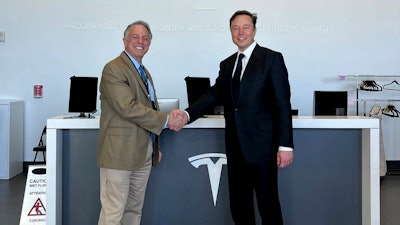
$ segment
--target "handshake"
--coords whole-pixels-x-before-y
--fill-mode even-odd
[[[182,111],[177,109],[172,111],[171,111],[168,116],[168,125],[167,125],[170,130],[177,131],[181,130],[187,123],[188,121],[188,117],[185,111]]]

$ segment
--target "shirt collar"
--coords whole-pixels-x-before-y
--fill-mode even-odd
[[[245,60],[249,59],[251,55],[251,54],[253,51],[257,43],[256,42],[255,40],[247,49],[243,52],[238,51],[238,54],[243,53],[245,56]]]
[[[127,51],[123,51],[127,54],[128,57],[132,62],[136,68],[136,69],[140,69],[139,68],[141,64],[134,59]]]

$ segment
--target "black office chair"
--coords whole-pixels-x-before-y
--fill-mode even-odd
[[[46,145],[44,144],[44,140],[46,133],[46,125],[43,129],[39,142],[38,146],[34,147],[33,150],[33,151],[37,153],[35,153],[35,157],[33,162],[34,164],[36,163],[36,159],[39,152],[42,152],[44,161],[44,164],[46,164],[46,160],[45,156],[46,150]]]
[[[343,115],[343,116],[347,115],[348,95],[347,91],[314,91],[314,114],[315,116],[322,115],[328,116],[329,115]]]

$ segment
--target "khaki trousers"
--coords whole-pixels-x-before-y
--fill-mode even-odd
[[[100,168],[100,194],[101,206],[102,206],[99,218],[98,225],[140,225],[141,218],[146,188],[152,165],[151,161],[152,149],[151,139],[149,142],[147,155],[145,164],[139,169],[135,171],[115,170],[114,169]]]

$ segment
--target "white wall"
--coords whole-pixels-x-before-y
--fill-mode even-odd
[[[230,16],[238,9],[247,9],[258,13],[259,17],[256,39],[258,44],[283,52],[290,75],[293,108],[298,108],[300,115],[312,115],[312,94],[314,90],[354,89],[354,82],[339,82],[337,78],[338,74],[400,74],[399,62],[400,56],[400,2],[393,0],[380,1],[376,0],[347,0],[263,1],[258,0],[240,1],[235,0],[175,1],[112,1],[64,0],[54,1],[0,0],[0,31],[5,31],[6,41],[0,43],[0,98],[21,99],[25,101],[25,161],[33,161],[32,147],[37,145],[39,136],[47,118],[68,113],[69,76],[101,76],[103,65],[123,51],[122,34],[127,24],[139,19],[149,22],[152,27],[154,37],[150,50],[144,59],[144,63],[151,73],[156,83],[158,97],[177,97],[181,99],[181,109],[187,106],[186,90],[184,80],[185,76],[207,76],[216,79],[219,62],[237,50],[231,41],[228,24]],[[44,97],[40,99],[33,98],[33,84],[44,84]],[[354,92],[350,92],[350,97],[353,98]]]

